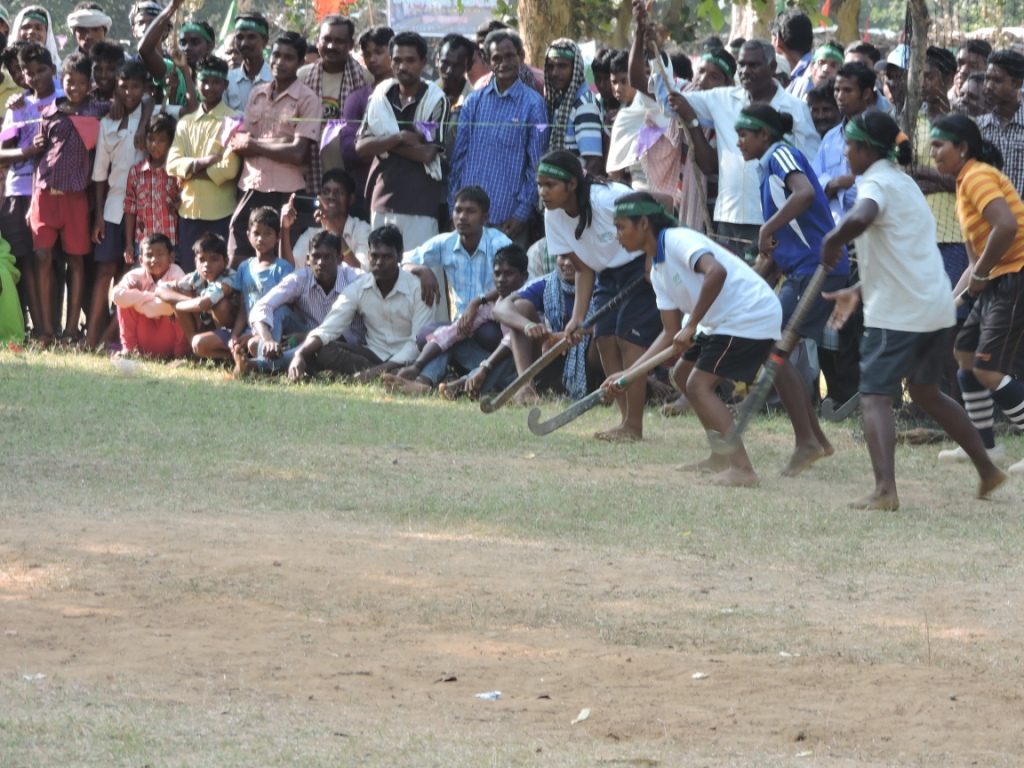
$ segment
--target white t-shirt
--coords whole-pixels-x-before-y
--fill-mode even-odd
[[[574,234],[579,221],[579,217],[570,217],[562,210],[545,210],[545,229],[548,253],[554,256],[573,253],[587,266],[597,273],[609,268],[620,267],[632,261],[638,255],[626,252],[618,242],[614,222],[615,200],[634,191],[621,183],[592,184],[590,197],[592,210],[592,224],[586,228],[578,241]]]
[[[658,310],[676,310],[689,314],[696,305],[705,276],[694,269],[701,256],[709,252],[727,273],[722,290],[702,319],[701,326],[708,334],[734,336],[754,340],[781,339],[782,307],[769,285],[738,257],[700,233],[684,228],[673,228],[665,231],[665,260],[652,266],[651,280],[656,296]]]
[[[937,243],[935,221],[924,196],[913,179],[888,160],[878,160],[857,181],[858,200],[870,199],[878,205],[879,213],[871,226],[855,240],[863,301],[865,326],[898,331],[929,332],[952,326],[955,322],[955,307],[949,282]]]

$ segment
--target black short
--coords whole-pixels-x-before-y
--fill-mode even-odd
[[[768,357],[774,343],[771,339],[754,340],[725,335],[701,335],[697,336],[694,343],[683,355],[683,359],[694,363],[697,369],[729,380],[749,383],[754,380],[759,369]]]
[[[956,338],[955,350],[974,353],[976,368],[1005,373],[1020,374],[1024,365],[1022,354],[1024,350],[1024,271],[1000,276],[992,280],[979,296]]]
[[[0,234],[7,242],[15,259],[23,266],[24,261],[33,257],[34,253],[31,229],[27,221],[27,217],[31,201],[31,196],[11,196],[3,199],[0,209]]]
[[[949,352],[950,328],[929,332],[911,332],[872,328],[866,328],[861,340],[860,351],[861,356],[859,393],[866,395],[882,395],[896,398],[901,394],[903,378],[911,384],[924,385],[937,385],[942,382]]]
[[[594,337],[615,336],[641,347],[647,348],[662,331],[661,315],[657,308],[655,295],[651,283],[645,282],[639,291],[633,295],[615,312],[601,320],[594,328]],[[595,311],[602,307],[625,287],[638,278],[643,279],[645,271],[645,257],[641,255],[623,266],[605,269],[597,275],[594,293],[594,303]]]

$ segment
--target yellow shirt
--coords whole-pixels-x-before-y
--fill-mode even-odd
[[[224,117],[237,117],[238,113],[230,108],[222,101],[213,110],[206,112],[201,109],[182,118],[178,123],[176,133],[166,164],[168,174],[181,179],[181,202],[178,211],[183,218],[213,221],[232,216],[236,206],[236,188],[234,182],[237,178],[241,167],[240,158],[233,152],[226,152],[220,161],[207,169],[208,180],[188,177],[192,161],[221,151],[223,147],[220,138]]]
[[[984,251],[993,228],[985,218],[983,212],[990,203],[1001,199],[1005,201],[1018,223],[1017,233],[1009,248],[988,274],[992,277],[1024,270],[1024,203],[1008,178],[993,166],[971,159],[962,168],[957,178],[957,211],[962,230],[975,254],[980,258]]]
[[[12,99],[15,95],[23,94],[24,90],[15,83],[9,73],[3,72],[3,79],[0,83],[0,122],[3,119],[8,101]]]

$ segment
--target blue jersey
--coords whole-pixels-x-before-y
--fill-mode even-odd
[[[827,199],[806,157],[796,148],[783,142],[778,142],[769,148],[760,161],[762,211],[766,222],[786,203],[791,192],[786,185],[786,178],[793,173],[802,173],[814,189],[815,197],[810,207],[773,235],[778,244],[771,255],[786,276],[803,276],[812,274],[820,261],[822,238],[835,227]],[[830,274],[837,275],[849,275],[849,261],[844,248],[843,257]]]

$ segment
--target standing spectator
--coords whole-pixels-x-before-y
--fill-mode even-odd
[[[438,218],[444,209],[447,197],[440,159],[443,142],[442,127],[447,119],[449,104],[442,90],[434,83],[424,81],[421,76],[427,60],[427,44],[421,36],[412,31],[395,35],[390,45],[394,77],[377,85],[369,100],[357,143],[357,151],[363,159],[374,158],[368,184],[372,185],[371,206],[371,224],[374,229],[389,223],[395,224],[401,232],[406,248],[416,248],[438,233]],[[448,321],[447,304],[443,296],[436,309],[438,321]]]
[[[177,244],[178,222],[177,212],[180,190],[177,178],[167,175],[166,160],[175,135],[176,121],[168,114],[159,114],[154,116],[147,127],[146,140],[147,158],[133,166],[129,173],[124,202],[125,227],[124,255],[125,263],[135,263],[142,239],[151,234],[164,234],[173,244]]]
[[[987,61],[992,52],[992,47],[987,41],[979,39],[973,39],[965,42],[963,46],[957,51],[956,58],[957,68],[948,95],[951,105],[954,110],[960,109],[970,77],[975,74],[985,75],[987,67]]]
[[[321,138],[326,121],[340,119],[345,102],[349,95],[370,82],[370,73],[352,57],[351,52],[355,38],[355,25],[350,18],[338,15],[329,15],[321,21],[317,41],[318,61],[299,68],[298,79],[313,91],[321,101],[323,122],[319,126],[319,133],[310,153],[310,166],[307,176],[307,188],[312,195],[318,192],[323,171],[344,168],[341,145],[336,137],[321,148]]]
[[[465,101],[474,89],[466,74],[477,48],[474,43],[459,34],[449,34],[443,38],[438,50],[435,67],[440,76],[436,83],[443,90],[450,105],[448,120],[443,127],[445,140],[443,160],[446,176],[450,169],[449,164],[454,153],[456,133],[460,113]]]
[[[822,85],[816,86],[806,93],[805,99],[810,109],[813,123],[818,134],[822,138],[840,122],[842,117],[835,99],[834,88],[834,81],[830,80]]]
[[[549,151],[565,149],[579,156],[587,172],[592,175],[604,174],[603,133],[601,113],[585,79],[583,56],[577,44],[568,38],[560,38],[551,43],[546,54],[544,74],[545,82],[545,97],[548,109],[548,122],[550,126]]]
[[[245,111],[244,130],[230,137],[229,148],[243,158],[244,163],[239,185],[243,193],[231,221],[229,251],[233,267],[255,254],[246,235],[250,213],[254,208],[268,206],[279,210],[294,192],[304,189],[307,184],[302,175],[307,166],[308,153],[314,148],[319,135],[322,110],[320,100],[310,88],[298,81],[297,71],[306,54],[306,41],[295,32],[284,32],[274,42],[271,54],[273,81],[254,87]]]
[[[85,2],[77,5],[67,18],[67,24],[78,46],[78,51],[86,56],[90,54],[94,45],[105,40],[113,21],[98,4]]]
[[[225,99],[229,107],[240,112],[245,111],[251,93],[256,86],[270,83],[273,78],[270,65],[264,60],[264,51],[269,41],[269,23],[261,13],[243,13],[236,17],[234,29],[234,45],[242,59],[241,67],[230,69],[228,76],[228,84]]]
[[[390,43],[395,34],[389,27],[381,26],[368,29],[361,33],[358,42],[364,62],[374,82],[353,91],[345,101],[342,116],[345,124],[340,135],[340,145],[345,170],[351,175],[356,185],[356,198],[352,208],[353,213],[368,218],[369,210],[366,200],[368,179],[371,161],[360,157],[356,150],[356,144],[359,128],[365,114],[368,101],[375,87],[392,76]]]
[[[1010,179],[1018,193],[1024,192],[1024,108],[1021,90],[1024,83],[1024,56],[1012,50],[995,51],[989,58],[985,79],[985,92],[991,112],[978,118],[978,125],[985,140],[992,143],[1000,152],[1003,158],[1003,173]]]
[[[812,61],[811,51],[814,43],[812,22],[807,14],[793,7],[778,15],[772,24],[771,39],[774,50],[785,58],[790,68],[790,79],[787,91],[798,97],[802,97],[811,87],[807,71]]]
[[[543,97],[520,80],[519,73],[524,52],[520,38],[511,30],[498,30],[489,34],[483,46],[495,76],[486,87],[473,93],[467,100],[460,116],[460,126],[451,160],[450,203],[453,211],[455,193],[468,186],[482,186],[490,200],[490,220],[512,240],[525,240],[528,233],[527,222],[538,201],[535,180],[536,169],[545,144],[546,130],[538,127],[547,122]]]
[[[60,51],[53,29],[52,17],[49,11],[41,6],[27,6],[17,13],[12,26],[13,34],[18,40],[36,43],[46,48],[49,52],[58,76],[60,72]]]
[[[739,69],[740,86],[672,95],[670,99],[678,114],[694,128],[703,124],[713,125],[716,134],[719,171],[719,186],[714,217],[718,234],[728,239],[727,245],[738,253],[756,242],[758,230],[763,221],[759,192],[760,186],[756,161],[745,162],[736,145],[738,139],[734,124],[741,110],[749,104],[768,104],[780,112],[787,112],[794,117],[794,146],[809,157],[814,156],[820,142],[807,104],[785,91],[774,78],[776,63],[774,51],[769,43],[757,39],[746,42],[740,52]],[[691,133],[697,146],[706,142],[702,131],[694,129]]]
[[[179,233],[177,258],[183,269],[190,272],[194,269],[194,245],[205,233],[215,233],[226,241],[229,235],[231,218],[236,202],[235,183],[242,162],[235,153],[225,150],[221,136],[224,120],[238,115],[222,101],[227,85],[228,66],[225,61],[216,57],[208,57],[199,63],[197,73],[200,101],[200,108],[184,117],[179,121],[167,162],[167,172],[180,180]]]

